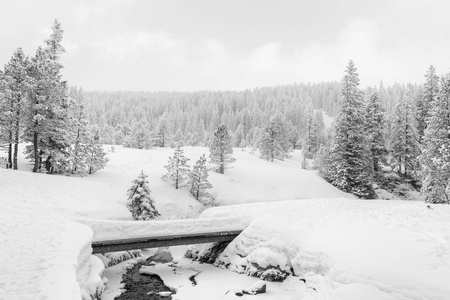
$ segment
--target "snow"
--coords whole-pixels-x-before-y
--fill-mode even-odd
[[[450,207],[436,205],[429,208],[423,203],[399,201],[370,201],[334,199],[313,199],[286,203],[274,203],[269,213],[261,214],[265,209],[259,204],[248,204],[238,210],[243,215],[249,215],[253,211],[258,217],[227,247],[218,260],[222,265],[232,264],[231,270],[244,270],[251,267],[250,263],[257,263],[261,266],[277,266],[285,270],[292,268],[296,275],[306,279],[307,285],[316,289],[320,299],[327,299],[326,294],[333,299],[356,299],[369,290],[374,299],[448,299],[450,292],[448,281],[450,277]],[[232,207],[222,207],[203,213],[209,216],[224,214],[227,208],[232,215],[238,208]],[[276,205],[280,205],[280,209],[275,209]]]
[[[241,274],[253,263],[263,266],[276,266],[289,273],[292,267],[296,276],[288,276],[283,283],[267,282],[267,293],[258,295],[260,299],[449,299],[450,291],[447,280],[450,276],[450,205],[431,205],[429,209],[423,202],[397,201],[366,201],[356,200],[325,182],[316,172],[301,169],[301,153],[296,150],[288,160],[271,163],[260,159],[256,154],[234,148],[234,155],[237,160],[223,175],[211,171],[209,179],[213,186],[211,192],[224,206],[210,208],[194,219],[204,208],[189,193],[187,186],[175,191],[171,184],[161,181],[169,156],[173,156],[173,149],[136,150],[115,146],[115,152],[108,152],[109,162],[105,169],[84,178],[55,175],[33,174],[22,156],[19,161],[19,171],[0,169],[0,243],[0,299],[82,299],[102,289],[105,281],[101,274],[108,277],[108,286],[103,295],[102,299],[112,299],[120,293],[120,277],[128,265],[145,257],[139,257],[105,269],[100,257],[91,256],[91,240],[154,234],[193,233],[208,230],[244,230],[241,235],[230,244],[219,259],[230,264],[230,270],[190,261],[181,257],[184,247],[178,248],[176,274],[171,266],[157,263],[152,269],[170,286],[179,289],[172,299],[235,299],[234,293],[250,287],[259,279]],[[159,221],[133,222],[126,206],[127,191],[141,170],[148,175],[149,184],[157,209],[163,215]],[[200,147],[185,147],[185,155],[195,162],[203,153],[208,154],[208,149]],[[197,286],[193,287],[187,277],[197,274]],[[107,257],[104,261],[113,261],[124,253]]]
[[[94,286],[102,287],[101,266],[98,260],[91,255],[92,229],[80,223],[91,225],[96,232],[101,228],[102,238],[115,238],[122,233],[137,234],[138,223],[131,221],[131,215],[126,206],[127,192],[132,182],[142,170],[149,175],[149,185],[156,202],[156,206],[163,219],[194,217],[201,211],[203,206],[190,196],[186,187],[176,190],[169,184],[160,180],[169,157],[173,155],[173,148],[145,150],[129,149],[114,145],[115,152],[108,151],[112,146],[105,146],[110,160],[105,169],[85,178],[31,173],[29,164],[22,155],[24,144],[19,147],[19,171],[0,169],[0,236],[1,240],[0,255],[2,262],[0,266],[0,298],[11,299],[79,299],[94,291]],[[283,162],[269,163],[246,151],[235,149],[236,162],[222,175],[211,171],[209,178],[214,187],[211,192],[222,204],[302,198],[346,195],[328,184],[313,172],[300,169],[299,152],[294,153],[293,157]],[[152,225],[140,225],[149,227],[156,226],[162,234],[173,230],[184,233],[202,229],[209,223],[207,219],[194,222],[175,221],[174,227],[168,227],[168,221],[161,220]],[[209,229],[238,228],[248,224],[248,219],[242,223],[236,218],[225,216]],[[209,154],[207,147],[185,147],[185,155],[195,161],[204,153]],[[310,189],[312,185],[318,186],[317,191]],[[255,178],[257,173],[266,175]]]

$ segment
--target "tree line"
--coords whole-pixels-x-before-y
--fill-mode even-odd
[[[17,160],[20,142],[27,143],[24,153],[31,163],[33,172],[77,174],[81,175],[90,174],[104,167],[107,161],[103,150],[100,144],[100,133],[87,119],[82,90],[68,85],[62,78],[60,58],[65,51],[61,43],[63,36],[63,31],[59,22],[55,20],[50,37],[45,41],[45,45],[38,47],[34,56],[26,56],[21,48],[17,49],[10,60],[0,72],[0,146],[6,153],[6,168],[17,170],[18,164]]]

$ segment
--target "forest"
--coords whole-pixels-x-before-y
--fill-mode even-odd
[[[106,144],[142,149],[157,147],[198,146],[211,146],[214,132],[223,125],[229,133],[231,147],[250,147],[266,160],[283,159],[294,149],[302,149],[305,168],[317,168],[330,183],[361,198],[377,198],[372,185],[386,183],[384,171],[388,168],[419,189],[427,202],[448,203],[450,152],[449,138],[450,120],[449,92],[450,75],[439,77],[433,65],[425,71],[423,84],[399,84],[384,86],[382,82],[377,86],[363,88],[359,86],[359,75],[354,62],[350,61],[340,82],[302,83],[271,87],[262,87],[240,91],[157,92],[137,91],[84,91],[80,88],[72,87],[62,79],[60,57],[65,51],[61,44],[63,33],[59,22],[55,21],[52,34],[32,57],[26,56],[19,47],[0,73],[0,147],[6,154],[2,159],[3,167],[17,169],[18,143],[27,143],[25,152],[34,172],[87,175],[104,167],[107,162],[106,154],[101,145]],[[327,127],[324,121],[325,116],[334,119],[333,125]]]

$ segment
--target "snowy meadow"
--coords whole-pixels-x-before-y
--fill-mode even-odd
[[[301,152],[295,150],[291,158],[273,163],[262,160],[248,149],[234,148],[236,161],[224,175],[211,172],[210,181],[214,186],[211,192],[223,205],[206,210],[189,192],[187,186],[177,190],[169,183],[161,180],[168,158],[174,153],[172,148],[146,150],[128,149],[117,145],[111,153],[111,146],[105,146],[109,161],[105,169],[87,177],[34,174],[22,155],[19,159],[19,171],[0,169],[3,186],[1,208],[2,242],[1,255],[9,258],[2,263],[1,293],[5,299],[35,299],[41,297],[51,299],[88,299],[96,290],[106,288],[101,299],[113,299],[124,287],[120,284],[122,273],[133,264],[153,254],[157,249],[142,252],[140,257],[106,268],[98,257],[90,254],[90,243],[97,235],[103,239],[160,233],[166,234],[175,228],[166,222],[178,223],[178,232],[194,232],[200,228],[183,226],[182,219],[193,218],[205,219],[207,226],[224,230],[241,226],[246,229],[220,254],[213,266],[199,263],[183,257],[188,247],[181,246],[170,248],[176,267],[165,264],[157,264],[149,267],[152,273],[158,274],[166,284],[177,292],[172,299],[234,299],[236,292],[250,288],[259,278],[244,275],[257,274],[255,266],[285,271],[287,278],[282,282],[267,282],[267,292],[257,296],[262,299],[402,299],[446,299],[450,292],[446,279],[450,277],[449,236],[450,209],[446,206],[433,205],[429,207],[422,202],[373,200],[369,201],[354,200],[354,196],[346,194],[329,184],[314,171],[301,169]],[[142,169],[146,173],[156,207],[161,214],[160,221],[133,221],[126,207],[127,190]],[[184,147],[186,156],[194,161],[208,149],[200,147]],[[196,274],[197,285],[193,287],[188,278]],[[267,173],[264,177],[255,178],[255,174]],[[193,246],[199,251],[205,246]]]

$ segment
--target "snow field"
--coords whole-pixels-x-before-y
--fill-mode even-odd
[[[203,213],[209,217],[225,214],[228,207],[230,214],[249,215],[253,213],[257,216],[243,232],[225,250],[215,263],[239,272],[247,272],[254,262],[261,266],[277,266],[284,270],[292,269],[296,275],[306,280],[307,286],[317,291],[317,299],[436,299],[449,299],[450,287],[448,281],[450,274],[450,207],[439,205],[428,207],[423,203],[399,201],[367,201],[343,199],[312,199],[308,200],[272,203],[269,210],[260,204],[248,204],[239,208],[231,206],[210,209]]]
[[[169,184],[160,179],[165,172],[164,167],[174,150],[169,148],[146,150],[128,149],[114,145],[115,151],[111,153],[111,146],[105,146],[110,160],[105,169],[85,178],[31,173],[29,163],[20,154],[18,171],[0,169],[0,241],[0,256],[4,258],[0,266],[0,299],[79,299],[93,293],[97,286],[101,287],[103,283],[99,275],[102,269],[98,259],[90,255],[90,244],[93,237],[92,230],[79,222],[92,225],[98,236],[100,231],[104,238],[117,238],[116,234],[138,234],[137,224],[131,221],[131,213],[126,209],[127,191],[142,169],[149,177],[149,185],[162,219],[196,217],[203,207],[189,194],[187,188],[176,190]],[[214,187],[211,192],[221,202],[225,204],[312,197],[317,196],[330,197],[346,195],[328,184],[313,172],[300,169],[299,152],[295,152],[292,158],[283,162],[269,163],[246,151],[234,149],[237,160],[224,175],[210,172],[210,181]],[[227,215],[212,228],[219,230],[234,229],[231,225],[248,224],[249,220]],[[209,154],[207,147],[184,147],[191,166],[204,153]],[[155,226],[162,232],[172,231],[163,220],[154,225],[138,224],[146,228],[145,234]],[[202,227],[177,221],[178,231],[185,233]],[[23,151],[24,145],[20,146],[19,154]],[[209,223],[205,220],[199,220],[205,224]]]

